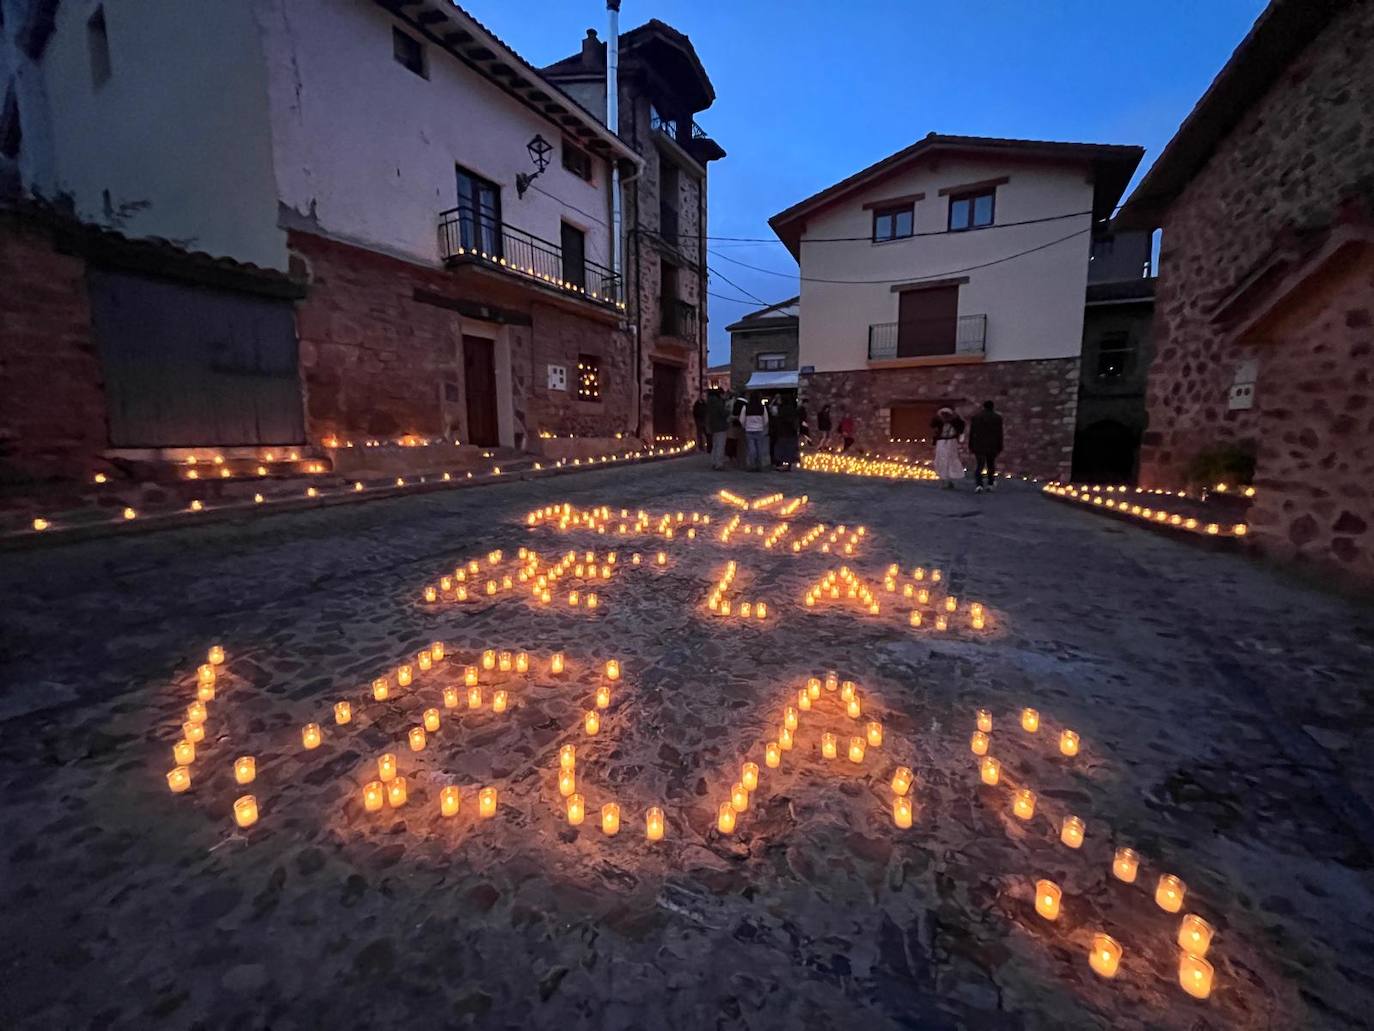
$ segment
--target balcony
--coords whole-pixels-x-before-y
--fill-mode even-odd
[[[660,335],[673,337],[688,342],[695,342],[697,338],[697,310],[695,306],[674,298],[663,298],[661,305]]]
[[[697,161],[704,166],[707,162],[723,158],[726,153],[703,128],[690,118],[680,119],[666,118],[654,112],[650,118],[651,129],[661,132],[673,140]]]
[[[446,264],[469,262],[484,265],[568,296],[617,311],[625,310],[621,279],[612,270],[571,252],[565,254],[562,247],[461,205],[440,213],[438,227],[439,253]]]
[[[949,357],[981,358],[985,355],[986,314],[970,314],[951,319],[936,319],[902,323],[895,322],[869,325],[868,358],[870,362],[895,360]]]

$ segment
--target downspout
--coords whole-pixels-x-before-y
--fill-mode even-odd
[[[709,167],[703,164],[704,175],[700,183],[698,202],[699,210],[698,227],[699,283],[701,317],[699,321],[699,371],[698,396],[704,396],[708,356],[707,317],[707,283],[706,240],[707,236],[706,209],[707,179],[709,175]]]
[[[608,22],[608,32],[606,64],[606,126],[612,134],[619,135],[618,114],[618,67],[619,45],[618,21],[620,0],[607,0]],[[623,276],[621,183],[618,158],[612,162],[612,270],[622,277],[622,286],[625,281]]]

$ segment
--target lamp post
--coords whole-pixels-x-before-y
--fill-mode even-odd
[[[553,148],[541,135],[536,134],[526,146],[536,170],[533,174],[520,173],[516,177],[517,195],[522,198],[532,182],[547,168]]]

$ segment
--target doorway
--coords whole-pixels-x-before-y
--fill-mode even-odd
[[[682,370],[679,366],[658,362],[653,362],[653,432],[655,437],[666,436],[679,437],[678,411],[682,377]]]
[[[464,334],[462,339],[468,442],[478,446],[494,447],[499,445],[494,343],[491,339]]]

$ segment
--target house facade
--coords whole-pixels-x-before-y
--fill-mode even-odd
[[[643,164],[631,148],[460,7],[441,0],[397,4],[359,0],[254,0],[226,5],[200,0],[165,5],[33,0],[5,20],[15,35],[46,17],[43,45],[31,59],[42,80],[26,122],[42,123],[43,150],[25,168],[24,192],[58,201],[81,221],[280,275],[301,286],[302,298],[243,298],[212,288],[111,269],[92,279],[91,322],[102,370],[110,449],[301,443],[327,447],[369,439],[439,439],[484,447],[537,448],[542,434],[632,438],[636,352],[622,276],[613,267],[612,172],[633,180]],[[158,348],[148,347],[139,330],[151,318],[160,323]],[[207,339],[207,329],[228,319],[227,339]]]
[[[626,291],[631,329],[637,343],[634,378],[639,388],[631,406],[633,423],[644,438],[694,438],[691,406],[704,389],[708,325],[706,247],[708,165],[726,153],[693,118],[714,103],[715,91],[689,37],[654,19],[619,36],[617,133],[642,160],[642,170],[626,181],[622,192]],[[607,44],[589,29],[580,52],[544,68],[543,74],[589,110],[606,111]]]
[[[1348,0],[1277,0],[1265,10],[1125,205],[1117,221],[1125,228],[1162,229],[1152,361],[1147,392],[1149,424],[1142,449],[1141,483],[1168,488],[1253,477],[1256,494],[1247,520],[1252,542],[1275,556],[1300,559],[1366,584],[1374,581],[1374,385],[1374,143],[1373,6]]]
[[[1007,420],[1006,467],[1016,472],[1051,477],[1068,475],[1073,446],[1091,233],[1114,207],[1142,154],[1139,147],[932,135],[777,214],[769,222],[801,266],[799,366],[815,370],[806,380],[809,406],[853,415],[860,447],[881,450],[921,447],[936,409],[947,404],[967,413],[987,399],[995,400]]]
[[[731,335],[730,387],[734,390],[763,389],[765,381],[773,390],[785,384],[795,388],[798,384],[799,361],[800,297],[794,297],[747,314],[727,328]],[[778,374],[792,374],[788,378]]]

